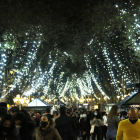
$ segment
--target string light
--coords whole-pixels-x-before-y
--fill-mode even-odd
[[[33,41],[32,45],[25,55],[24,60],[20,57],[15,60],[17,72],[16,78],[15,78],[11,88],[5,95],[0,98],[4,97],[18,85],[21,89],[22,85],[22,80],[24,80],[25,84],[30,83],[29,87],[23,94],[27,96],[37,91],[40,87],[43,89],[43,93],[49,94],[52,82],[56,87],[55,92],[59,93],[60,97],[64,97],[66,92],[69,92],[71,99],[74,95],[78,100],[78,94],[75,88],[79,88],[81,92],[81,96],[84,96],[92,94],[98,99],[100,99],[96,95],[91,83],[93,81],[99,92],[106,98],[110,99],[105,92],[104,87],[101,82],[100,77],[101,76],[99,71],[103,71],[96,67],[95,69],[92,67],[90,55],[98,60],[99,64],[104,67],[104,71],[107,71],[110,77],[111,82],[118,94],[121,94],[119,86],[120,84],[124,88],[126,88],[120,80],[121,79],[127,83],[132,83],[132,77],[133,74],[129,72],[129,67],[126,66],[124,62],[128,60],[123,57],[123,52],[119,49],[120,45],[114,42],[114,46],[110,43],[108,47],[102,46],[102,44],[97,37],[92,38],[87,45],[91,50],[92,47],[92,52],[94,52],[94,48],[98,45],[100,51],[102,50],[101,55],[103,55],[104,61],[99,56],[100,52],[96,51],[96,54],[92,54],[88,53],[84,56],[87,69],[80,78],[75,74],[71,73],[72,78],[69,76],[66,78],[62,68],[68,58],[72,60],[74,56],[69,53],[70,52],[65,52],[61,53],[63,60],[63,65],[60,65],[58,62],[59,49],[55,48],[53,54],[55,51],[55,56],[49,51],[49,59],[45,73],[42,69],[40,63],[34,69],[34,75],[31,80],[32,74],[30,70],[33,64],[36,59],[36,55],[42,41]],[[121,8],[121,4],[115,4],[116,9],[118,9],[119,14],[118,18],[120,18],[124,23],[125,30],[129,31],[128,39],[133,45],[132,47],[134,51],[136,56],[139,56],[140,49],[139,45],[140,45],[139,41],[140,37],[136,38],[133,36],[133,32],[137,31],[137,35],[139,35],[139,30],[140,28],[138,14],[133,12],[134,24],[128,27],[128,24],[124,17],[131,12],[126,9]],[[7,59],[6,52],[9,49],[13,49],[12,46],[8,46],[4,43],[3,48],[7,47],[7,50],[5,49],[1,55],[0,70],[0,79],[3,80],[4,74],[4,69],[6,65]],[[30,43],[25,40],[22,51],[24,51]],[[113,38],[113,32],[110,38],[114,41],[114,38],[119,40],[119,35],[117,34]],[[18,65],[19,65],[22,60],[24,63],[21,69],[18,69]],[[104,28],[107,30],[112,26],[108,25],[109,26]],[[110,49],[111,47],[116,49],[112,52]],[[44,35],[38,32],[39,37]],[[131,6],[135,5],[131,1],[130,0]],[[54,75],[59,71],[59,76]],[[30,35],[27,31],[24,35]],[[115,55],[111,58],[112,53],[113,54]],[[105,62],[104,66],[101,62]],[[136,74],[133,78],[136,79]],[[2,46],[0,43],[0,49]],[[57,47],[57,44],[53,45]],[[93,45],[95,42],[96,46]],[[12,33],[9,35],[12,36]],[[63,79],[67,79],[66,81]],[[116,46],[119,48],[114,47]]]

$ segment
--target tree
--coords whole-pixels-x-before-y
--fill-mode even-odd
[[[127,83],[125,82],[135,82],[139,80],[139,76],[138,72],[139,66],[137,51],[134,51],[133,43],[135,43],[138,35],[137,31],[139,27],[134,29],[136,17],[139,15],[138,8],[139,2],[135,0],[131,1],[127,1],[111,0],[113,1],[103,0],[96,1],[88,0],[61,0],[57,1],[51,0],[42,0],[38,1],[28,0],[6,0],[8,1],[3,0],[0,6],[0,35],[3,48],[10,52],[6,55],[11,59],[8,59],[5,69],[17,69],[18,71],[16,75],[15,85],[19,83],[22,88],[22,92],[26,91],[28,86],[33,88],[38,86],[37,82],[42,76],[49,77],[49,80],[44,79],[43,83],[46,88],[46,92],[48,92],[48,87],[55,84],[59,87],[57,83],[58,82],[62,72],[64,72],[62,83],[68,83],[73,80],[72,76],[76,74],[76,84],[78,79],[85,79],[86,84],[82,80],[81,85],[87,86],[87,85],[92,86],[88,82],[88,78],[93,80],[93,88],[97,89],[97,96],[99,92],[105,93],[109,96],[111,96],[110,92],[114,94],[120,94],[119,89]],[[68,90],[70,87],[62,85],[62,91],[64,87]],[[132,63],[132,53],[134,54],[133,61],[134,63]],[[122,84],[122,76],[123,76],[125,80]],[[134,76],[138,74],[138,79]],[[33,71],[37,69],[37,73]],[[91,63],[87,63],[88,60]],[[88,92],[87,90],[82,92]],[[57,81],[56,83],[52,81]]]

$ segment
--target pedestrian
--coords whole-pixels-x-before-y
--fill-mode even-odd
[[[0,104],[0,121],[2,117],[7,114],[7,104],[8,103],[2,102]]]
[[[35,125],[32,121],[28,121],[28,119],[26,115],[22,112],[18,112],[15,116],[14,114],[14,118],[16,126],[16,127],[18,130],[20,138],[20,140],[33,140],[33,134],[35,129]]]
[[[106,139],[109,140],[116,140],[117,131],[119,122],[119,119],[117,115],[118,113],[118,106],[117,105],[113,105],[107,117],[107,121],[108,125],[107,135]]]
[[[0,140],[20,140],[17,130],[15,126],[15,123],[12,117],[12,115],[8,114],[6,114],[6,115],[2,117],[0,124]]]
[[[82,138],[82,136],[80,128],[80,120],[83,118],[83,114],[79,112],[77,119],[78,123],[79,121],[79,127],[78,136],[81,140]]]
[[[36,118],[35,119],[36,127],[39,127],[40,125],[41,113],[39,110],[37,113],[36,111]]]
[[[60,106],[60,117],[59,117],[55,120],[56,126],[57,129],[62,139],[63,140],[75,140],[75,134],[74,136],[75,127],[73,119],[69,116],[67,116],[66,111],[66,107],[62,106],[61,108]]]
[[[53,119],[54,123],[55,121],[58,117],[58,112],[56,110],[53,114]]]
[[[138,110],[136,108],[132,107],[129,111],[129,119],[124,120],[120,122],[118,129],[117,136],[116,140],[123,140],[121,139],[126,140],[140,140],[140,119],[138,119],[139,115],[138,117]]]
[[[104,138],[106,140],[107,128],[107,116],[106,112],[103,112],[102,115],[103,123],[104,125],[102,127],[102,138]]]
[[[35,118],[36,118],[34,113],[32,113],[31,115],[31,119],[34,123],[35,122]]]
[[[51,115],[51,108],[49,107],[46,108],[46,113],[43,114],[45,115],[49,115],[52,119],[53,117],[53,115]]]
[[[54,123],[52,119],[49,115],[44,115],[41,117],[41,121],[40,125],[41,123],[40,127],[36,128],[34,134],[34,136],[35,140],[62,140],[62,139],[59,134],[57,130],[57,129],[54,128]]]
[[[71,116],[74,122],[75,128],[75,132],[73,133],[77,136],[75,137],[79,137],[79,122],[76,117],[76,114],[74,113],[72,113]]]
[[[91,127],[90,123],[90,119],[87,115],[87,112],[85,111],[84,110],[83,115],[80,115],[80,129],[82,137],[83,140],[90,140],[90,131]]]
[[[91,118],[90,124],[93,125],[94,125],[94,132],[92,134],[92,140],[95,140],[97,135],[97,140],[102,140],[102,126],[105,124],[103,124],[101,115],[98,109],[96,109],[92,117]]]
[[[12,107],[10,110],[10,114],[13,115],[14,115],[19,112],[19,108],[16,106]]]
[[[25,115],[27,119],[27,121],[32,121],[29,113],[25,110],[20,110],[21,113],[22,111]]]

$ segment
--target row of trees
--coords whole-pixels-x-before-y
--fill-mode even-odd
[[[40,77],[45,76],[44,80],[39,88],[41,90],[44,86],[51,88],[45,92],[56,90],[56,92],[60,91],[62,94],[67,89],[68,91],[79,93],[78,96],[81,96],[81,89],[77,81],[78,77],[82,81],[81,86],[87,88],[91,86],[98,98],[103,90],[106,95],[110,97],[113,95],[124,94],[124,88],[126,93],[131,92],[133,89],[127,89],[124,87],[128,83],[132,83],[139,82],[139,55],[138,51],[139,45],[139,41],[138,37],[139,33],[139,2],[135,0],[130,1],[126,0],[122,2],[118,0],[111,0],[113,1],[103,0],[96,1],[90,0],[76,0],[78,1],[61,0],[57,1],[53,0],[42,0],[38,1],[30,0],[2,0],[0,7],[0,24],[1,58],[3,53],[7,56],[6,66],[4,67],[5,71],[14,69],[15,73],[12,80],[8,83],[5,78],[5,84],[10,85],[19,86],[22,94],[23,93],[31,88],[35,87],[36,83],[40,82]],[[65,84],[68,80],[69,77],[72,86],[65,88]],[[89,94],[94,92],[92,91],[83,91],[84,93]],[[55,66],[50,74],[49,72],[55,62]],[[0,88],[3,89],[3,81]],[[63,89],[58,91],[59,86]],[[43,74],[47,71],[48,75]],[[74,86],[75,91],[71,90]],[[62,78],[60,78],[63,72],[64,72]],[[88,83],[91,79],[91,85]],[[72,77],[76,74],[76,78]]]

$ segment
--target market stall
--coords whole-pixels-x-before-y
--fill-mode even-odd
[[[39,98],[36,98],[36,99],[30,102],[27,107],[23,107],[21,108],[29,111],[30,110],[38,111],[37,110],[41,111],[45,111],[46,107],[48,107],[52,108],[54,106],[50,105],[44,101]]]

